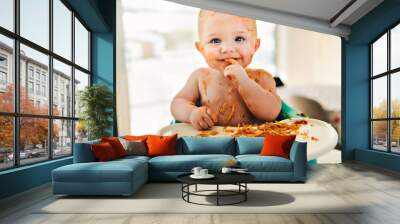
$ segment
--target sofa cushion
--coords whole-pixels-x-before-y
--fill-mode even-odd
[[[96,159],[96,161],[100,161],[101,162],[113,160],[118,158],[115,151],[110,143],[107,142],[103,142],[98,144],[93,144],[91,145],[91,149]]]
[[[175,135],[168,136],[164,136],[154,135],[148,136],[148,137],[146,141],[148,148],[148,156],[154,157],[155,156],[171,155],[175,155],[176,153],[176,146],[177,134],[173,134]]]
[[[118,137],[105,137],[101,138],[102,143],[103,142],[107,142],[110,143],[114,151],[117,158],[121,158],[126,156],[126,152]]]
[[[290,149],[294,141],[295,141],[296,135],[274,135],[266,134],[264,140],[264,144],[262,149],[260,153],[260,155],[265,156],[278,156],[290,159]]]
[[[282,157],[272,156],[249,155],[239,155],[235,157],[238,161],[241,168],[247,168],[249,172],[292,172],[293,170],[293,163],[289,160]]]
[[[164,156],[154,157],[149,160],[149,170],[153,172],[156,171],[160,171],[167,172],[171,171],[178,172],[191,172],[192,167],[202,167],[208,169],[212,172],[218,171],[226,164],[229,159],[236,159],[230,155],[222,155],[210,154],[208,155],[184,155]]]
[[[189,136],[185,137],[182,137],[178,142],[177,150],[178,148],[178,154],[192,155],[207,154],[218,154],[235,155],[235,143],[234,138],[230,137],[194,137]]]
[[[139,159],[132,159],[128,160],[117,160],[105,162],[79,163],[67,165],[56,169],[52,171],[53,181],[64,182],[128,182],[132,181],[133,174],[139,172],[143,172],[142,176],[143,175],[147,176],[146,162]]]
[[[125,150],[127,156],[130,155],[138,155],[143,156],[147,155],[147,150],[145,141],[139,140],[127,140],[123,138],[120,137],[119,139]]]
[[[260,152],[263,147],[264,142],[264,138],[262,137],[238,137],[237,139],[236,137],[237,144],[236,151],[236,155],[253,154],[259,154]]]

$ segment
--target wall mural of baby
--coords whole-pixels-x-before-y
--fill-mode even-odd
[[[201,53],[209,67],[199,68],[192,73],[183,87],[176,95],[171,102],[171,113],[176,120],[191,124],[196,130],[205,130],[217,126],[235,126],[241,124],[250,124],[274,121],[278,116],[281,110],[282,102],[276,91],[275,82],[271,74],[264,70],[247,68],[260,45],[260,40],[257,36],[256,23],[254,19],[205,10],[200,10],[198,21],[199,40],[195,44],[197,50]]]

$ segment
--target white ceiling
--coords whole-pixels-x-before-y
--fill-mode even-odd
[[[351,26],[363,16],[384,1],[382,0],[167,0],[186,5],[207,9],[251,17],[255,19],[298,28],[345,37],[349,35],[351,31]],[[346,10],[341,9],[346,8]]]

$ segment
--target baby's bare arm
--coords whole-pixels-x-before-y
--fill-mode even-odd
[[[239,92],[246,104],[248,108],[255,117],[261,120],[267,121],[271,121],[275,120],[279,113],[281,109],[281,100],[276,91],[275,82],[271,75],[265,71],[260,69],[255,70],[249,69],[247,71],[250,79],[245,79],[241,81],[238,88]]]
[[[201,69],[196,69],[190,76],[185,85],[177,94],[173,99],[171,103],[171,113],[175,119],[180,121],[190,123],[190,117],[192,110],[196,108],[195,103],[199,96],[198,79],[200,72],[201,74]]]

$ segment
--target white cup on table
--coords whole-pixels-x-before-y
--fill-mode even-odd
[[[208,169],[201,169],[200,172],[200,176],[207,176],[208,174]]]
[[[198,176],[202,175],[201,174],[202,167],[196,167],[192,168],[191,172],[195,175]]]

